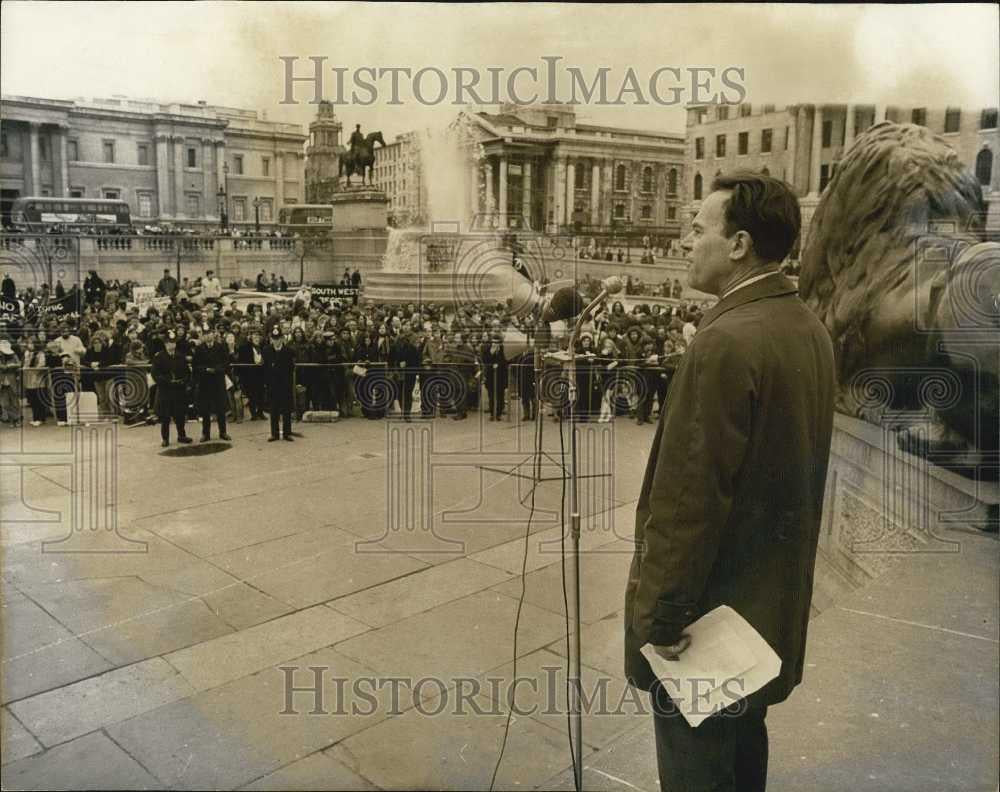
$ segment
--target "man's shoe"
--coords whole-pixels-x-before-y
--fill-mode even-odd
[[[279,438],[276,436],[271,436],[268,438],[268,442],[273,442],[278,440]]]
[[[294,438],[290,435],[286,435],[282,438],[286,441],[291,442],[295,441],[294,440]]]
[[[68,422],[66,421],[57,421],[57,426],[62,427],[68,426]]]
[[[168,440],[162,440],[161,442],[161,446],[164,447],[168,447],[170,444]]]
[[[232,437],[227,434],[221,434],[219,439],[223,441],[230,442],[232,442]]]
[[[192,438],[191,438],[187,436],[181,436],[183,437],[178,437],[178,442],[184,444],[189,444],[193,442]]]

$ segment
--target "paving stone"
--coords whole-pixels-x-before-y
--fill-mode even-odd
[[[0,763],[7,764],[41,752],[43,747],[5,707],[0,712]]]
[[[328,646],[365,631],[369,628],[360,622],[321,606],[317,606],[263,623],[256,626],[168,654],[164,658],[174,667],[198,690],[205,690],[319,648]]]
[[[654,725],[650,714],[646,723],[641,723],[628,731],[600,751],[585,758],[582,769],[583,789],[595,792],[656,792],[660,789],[656,759]],[[566,769],[534,788],[541,790],[575,790],[574,777],[571,764],[567,763]],[[769,781],[768,790],[775,789]]]
[[[245,790],[282,792],[286,790],[314,790],[318,792],[328,790],[377,790],[378,788],[362,777],[353,772],[340,762],[323,752],[319,752],[290,764],[239,789]]]
[[[405,576],[332,601],[328,605],[336,610],[375,627],[381,627],[489,587],[495,583],[506,579],[511,575],[501,570],[463,558],[421,570]]]
[[[622,612],[617,612],[592,623],[584,625],[581,635],[582,664],[614,676],[624,676],[624,624]],[[548,645],[549,649],[565,657],[566,652],[564,638]]]
[[[235,629],[240,630],[271,620],[292,611],[293,607],[275,599],[242,582],[238,582],[207,594],[201,597],[210,610]]]
[[[383,789],[428,789],[473,790],[488,789],[502,742],[506,715],[459,714],[448,705],[440,714],[434,714],[437,703],[423,707],[423,712],[415,708],[357,734],[334,746],[326,752]],[[529,718],[513,716],[503,761],[497,774],[496,789],[530,788],[555,774],[568,760],[568,745],[566,736]]]
[[[369,665],[382,674],[405,677],[414,685],[424,677],[438,679],[444,687],[450,686],[455,678],[476,676],[510,658],[516,607],[514,600],[493,592],[479,592],[343,642],[337,646],[339,651]],[[564,629],[563,620],[555,615],[526,603],[522,610],[518,638],[518,652],[526,654],[555,639]]]
[[[9,708],[46,746],[52,746],[192,694],[194,690],[170,665],[160,658],[155,658],[122,668],[14,703]]]
[[[602,749],[620,735],[651,719],[647,695],[630,689],[622,675],[612,675],[584,666],[581,673],[583,740],[590,746]],[[530,717],[558,731],[566,732],[568,705],[566,697],[567,683],[565,658],[544,649],[518,659],[515,714]],[[481,696],[491,702],[491,710],[507,713],[511,691],[513,664],[508,663],[484,673]]]
[[[328,648],[277,664],[300,669],[290,677],[293,684],[302,688],[315,682],[309,666],[323,667],[323,707],[315,715],[316,701],[313,692],[295,693],[287,710],[286,673],[273,666],[110,727],[106,731],[122,746],[169,787],[183,789],[216,789],[237,787],[258,779],[387,718],[393,705],[388,687],[374,693],[372,687],[365,687],[362,695],[354,696],[354,685],[336,680],[373,679],[374,671]]]
[[[40,754],[5,765],[2,771],[4,789],[17,790],[57,790],[61,789],[88,790],[105,790],[160,789],[164,786],[102,732],[94,732]]]
[[[593,623],[623,607],[631,555],[624,553],[590,553],[580,554],[581,584],[581,621],[586,624]],[[558,614],[565,613],[562,564],[556,563],[526,575],[524,582],[525,601]],[[516,599],[520,597],[522,583],[519,576],[492,588]],[[567,592],[572,590],[571,564],[568,557],[565,567],[565,583]]]
[[[5,598],[2,609],[3,632],[0,689],[4,703],[16,700],[75,681],[109,669],[112,664],[76,637],[37,605],[22,594],[14,593]]]

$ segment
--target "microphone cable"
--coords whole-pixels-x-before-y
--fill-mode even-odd
[[[534,449],[532,464],[533,479],[530,497],[529,515],[524,540],[525,544],[520,578],[521,582],[521,589],[516,612],[513,634],[513,664],[510,702],[501,746],[491,779],[489,790],[493,792],[497,774],[503,758],[508,739],[515,701],[517,677],[517,641],[519,624],[526,591],[525,579],[531,524],[536,509],[535,496],[541,477],[541,427],[543,418],[537,417],[535,423]],[[536,417],[541,409],[542,401],[538,392],[539,383],[536,381]]]

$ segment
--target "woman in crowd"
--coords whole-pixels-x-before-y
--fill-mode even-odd
[[[309,408],[309,395],[313,380],[314,371],[310,365],[296,367],[295,400],[294,416],[297,421],[301,421],[304,413]],[[292,331],[290,347],[297,362],[307,364],[313,362],[313,352],[312,345],[307,339],[303,324],[301,322]]]
[[[23,387],[32,412],[31,425],[36,428],[44,423],[47,416],[46,403],[48,399],[48,375],[44,345],[39,343],[36,338],[29,336],[25,338],[23,366]]]
[[[7,339],[0,340],[0,420],[12,426],[19,426],[21,422],[20,389],[21,370],[22,364],[11,344]]]

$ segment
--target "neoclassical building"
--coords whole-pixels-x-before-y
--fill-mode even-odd
[[[252,110],[183,103],[162,104],[154,101],[123,98],[63,100],[4,95],[0,101],[0,184],[5,222],[13,199],[27,195],[117,198],[128,201],[135,222],[175,221],[217,223],[225,207],[231,223],[252,222],[259,211],[260,222],[271,222],[282,205],[304,201],[304,135],[299,125],[269,121]]]
[[[477,172],[468,183],[476,189],[469,201],[479,211],[509,225],[512,217],[520,217],[535,231],[602,234],[616,229],[671,238],[680,235],[681,188],[684,178],[684,139],[682,135],[579,123],[573,105],[502,105],[497,112],[468,113],[465,120],[475,142],[477,156],[469,158]]]
[[[716,175],[740,168],[765,171],[790,183],[800,197],[803,216],[803,239],[822,192],[857,136],[879,121],[924,125],[948,142],[977,177],[989,206],[988,223],[1000,228],[1000,170],[995,163],[1000,151],[997,108],[968,111],[955,107],[941,109],[879,105],[805,104],[783,106],[742,104],[738,105],[690,105],[687,109],[686,136],[685,229],[690,222]]]

